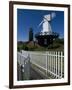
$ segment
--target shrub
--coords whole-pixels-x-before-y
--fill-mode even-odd
[[[28,49],[27,45],[23,44],[22,45],[18,45],[17,49],[18,51],[23,50],[28,50]]]
[[[60,47],[60,44],[50,44],[48,47],[48,49],[55,49]]]

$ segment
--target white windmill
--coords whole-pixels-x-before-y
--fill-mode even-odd
[[[52,14],[44,15],[43,19],[39,25],[39,27],[42,25],[41,35],[43,35],[47,34],[48,35],[52,34],[52,29],[50,23],[52,19],[56,16],[55,12],[50,13]]]
[[[54,12],[51,13],[43,16],[43,20],[41,22],[38,27],[40,27],[42,24],[42,30],[39,32],[35,34],[35,37],[38,44],[44,46],[48,46],[48,45],[53,43],[53,40],[59,37],[59,34],[55,32],[52,32],[51,23],[52,19],[56,17],[56,13]]]

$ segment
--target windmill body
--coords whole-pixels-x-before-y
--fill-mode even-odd
[[[51,26],[49,22],[46,20],[45,19],[42,27],[42,31],[41,31],[44,36],[44,32],[48,33],[46,34],[51,34],[52,32]]]
[[[51,18],[50,17],[50,13],[49,15],[45,15],[43,19],[42,30],[43,31],[41,31],[44,36],[44,32],[48,34],[51,34],[52,32],[51,25],[50,24]]]
[[[40,27],[42,24],[42,28],[41,32],[44,36],[44,33],[49,34],[47,35],[52,34],[52,29],[50,23],[55,16],[55,13],[51,13],[53,14],[44,15],[43,19],[39,25]]]

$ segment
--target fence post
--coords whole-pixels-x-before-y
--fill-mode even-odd
[[[21,54],[20,56],[20,62],[19,66],[20,64],[19,69],[19,80],[21,80]]]
[[[58,74],[60,77],[60,52],[58,52]],[[58,78],[59,78],[59,77],[58,76]]]
[[[51,51],[49,54],[50,59],[49,57],[50,61],[49,59],[50,63],[50,72],[51,70]]]
[[[53,50],[51,54],[52,56],[52,66],[51,64],[52,68],[52,73],[53,71]]]
[[[48,58],[48,71],[49,69],[49,52],[47,52]]]
[[[63,52],[61,52],[61,79],[63,75],[62,73],[63,71],[63,56],[62,58]]]
[[[28,54],[28,79],[30,79],[30,54]]]
[[[25,73],[24,68],[24,64],[22,64],[21,67],[21,80],[24,80],[24,75]]]
[[[53,74],[54,72],[54,50],[53,52]]]
[[[19,63],[17,63],[17,80],[21,80],[21,67]]]
[[[54,74],[56,70],[56,66],[55,68],[56,65],[55,58],[55,51],[54,54]]]
[[[48,55],[46,53],[46,76],[48,72]]]
[[[57,51],[56,53],[56,79],[57,77]]]

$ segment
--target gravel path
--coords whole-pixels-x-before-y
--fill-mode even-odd
[[[40,80],[38,79],[44,79],[40,76],[42,75],[39,75],[38,71],[37,73],[32,67],[31,67],[30,71],[31,69],[30,76],[31,74],[30,80],[38,80],[36,79]]]

